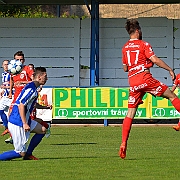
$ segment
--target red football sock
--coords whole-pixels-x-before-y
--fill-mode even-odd
[[[172,104],[179,113],[180,111],[180,99],[176,98],[172,101]]]
[[[47,130],[49,126],[45,121],[44,121],[43,120],[40,124],[46,128]]]
[[[123,120],[122,131],[122,142],[127,142],[131,128],[132,122],[134,120],[128,117],[124,117],[126,118]]]

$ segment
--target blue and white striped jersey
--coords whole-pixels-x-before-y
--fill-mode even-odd
[[[10,86],[10,73],[9,72],[5,72],[5,70],[2,74],[2,84],[5,86]],[[4,93],[3,96],[8,96],[9,94],[9,89],[4,89]]]
[[[31,123],[30,115],[33,110],[34,106],[37,101],[38,95],[37,88],[34,83],[35,82],[30,82],[32,83],[28,83],[23,89],[17,98],[12,110],[12,111],[9,117],[9,122],[18,126],[23,127],[23,124],[20,115],[18,107],[20,103],[23,103],[25,105],[25,109],[26,121],[27,119],[29,126]]]

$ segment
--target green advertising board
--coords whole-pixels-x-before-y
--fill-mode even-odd
[[[96,88],[53,88],[53,100],[54,106],[53,115],[53,119],[90,119],[88,118],[95,119],[122,119],[126,116],[127,112],[128,99],[129,89],[127,88],[113,88],[107,87],[105,88],[101,87]],[[135,118],[143,119],[156,118],[162,119],[163,118],[176,118],[180,117],[180,113],[177,112],[172,105],[169,100],[159,97],[154,97],[149,94],[146,94],[143,99],[143,104],[138,107]]]

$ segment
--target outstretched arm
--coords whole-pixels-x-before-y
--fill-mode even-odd
[[[150,58],[150,59],[153,63],[162,68],[168,71],[169,71],[170,75],[173,81],[175,78],[175,74],[173,70],[171,69],[173,68],[171,68],[162,60],[155,55]]]
[[[174,85],[173,84],[171,91],[173,92],[176,88],[178,86]]]

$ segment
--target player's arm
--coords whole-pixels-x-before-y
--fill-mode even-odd
[[[25,112],[25,105],[22,103],[20,103],[18,107],[20,115],[23,125],[23,127],[25,131],[29,131],[30,129],[29,125],[27,124]]]
[[[11,86],[6,86],[2,85],[1,88],[4,89],[9,89],[10,87]]]
[[[123,48],[122,50],[122,60],[123,68],[124,72],[128,72],[128,67],[126,61],[127,58],[126,58]]]
[[[123,68],[124,72],[128,72],[128,66],[123,64]]]
[[[24,84],[27,84],[33,81],[18,81],[13,84],[17,86],[18,85]]]
[[[175,74],[173,70],[162,60],[155,55],[154,55],[150,57],[150,59],[153,63],[162,68],[168,71],[169,71],[170,75],[173,81],[175,78]]]
[[[10,88],[9,95],[8,97],[11,99],[12,97],[12,95],[14,83],[12,76],[10,78],[10,85],[9,90]]]
[[[0,89],[0,98],[2,98],[4,94],[5,90],[4,92],[4,89]]]
[[[173,92],[176,88],[178,86],[174,85],[173,84],[171,91]]]

